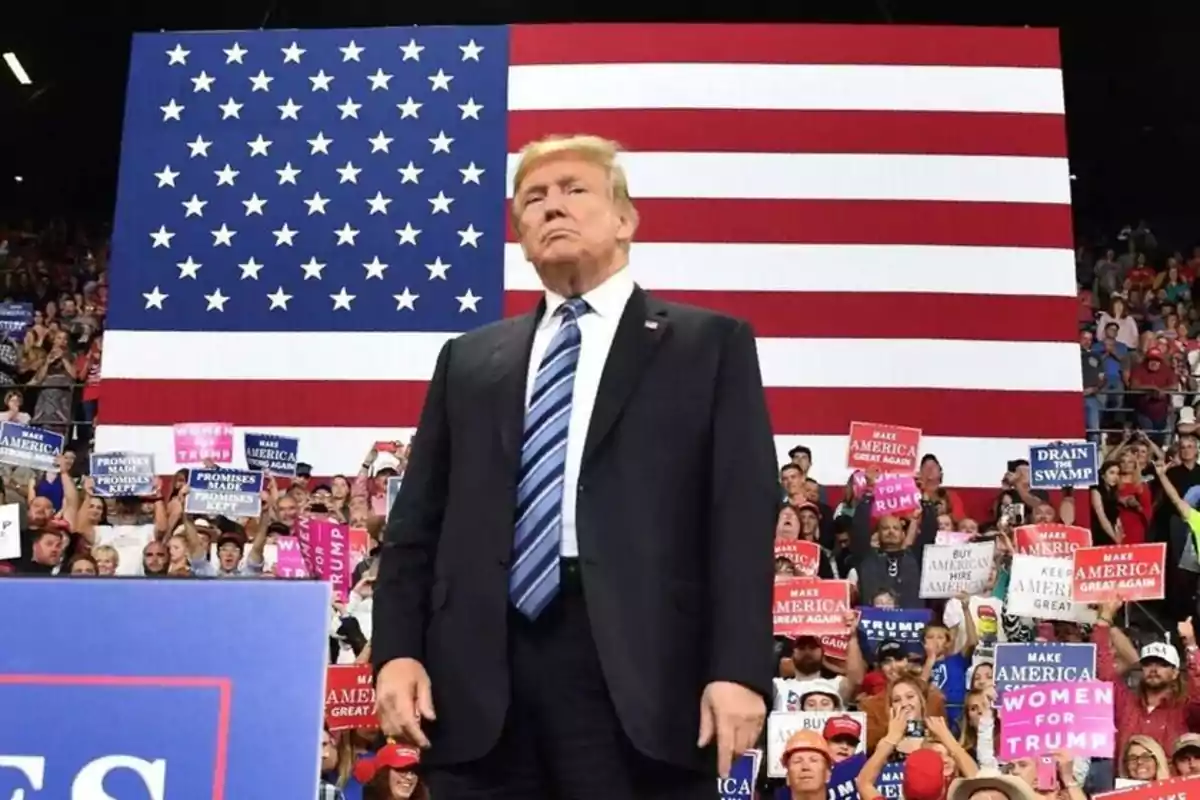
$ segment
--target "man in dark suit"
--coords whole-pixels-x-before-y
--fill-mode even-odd
[[[430,748],[422,759],[435,800],[523,798],[619,799],[713,797],[714,756],[723,775],[736,755],[756,744],[772,677],[772,553],[777,494],[774,451],[753,333],[745,322],[657,300],[636,286],[626,266],[637,219],[613,142],[587,136],[542,140],[525,148],[514,181],[512,217],[523,248],[547,289],[537,311],[476,330],[446,344],[437,360],[403,484],[386,533],[375,591],[372,654],[382,727]]]

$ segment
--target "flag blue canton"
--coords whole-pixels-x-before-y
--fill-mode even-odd
[[[139,35],[134,38],[124,124],[111,273],[109,327],[117,330],[246,331],[459,331],[499,318],[503,310],[508,32],[504,27],[429,28],[268,31]]]

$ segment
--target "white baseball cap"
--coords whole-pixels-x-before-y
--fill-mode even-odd
[[[1177,669],[1180,667],[1180,659],[1177,649],[1169,644],[1162,642],[1151,642],[1143,647],[1140,652],[1140,661],[1144,662],[1148,660],[1159,660],[1164,662]]]

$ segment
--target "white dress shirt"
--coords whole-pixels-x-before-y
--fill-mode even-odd
[[[578,319],[581,341],[581,348],[576,368],[565,458],[560,554],[564,557],[578,557],[575,504],[583,451],[605,364],[621,317],[636,285],[627,266],[610,277],[604,283],[582,296],[591,310]],[[563,320],[556,312],[567,299],[549,290],[545,291],[546,310],[537,325],[531,349],[524,407],[528,410],[536,375],[543,357]]]

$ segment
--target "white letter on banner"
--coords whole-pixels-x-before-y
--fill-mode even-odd
[[[162,758],[151,762],[128,755],[110,755],[91,761],[80,770],[72,785],[71,800],[119,800],[105,792],[103,785],[105,777],[111,772],[118,769],[129,769],[136,773],[150,794],[150,800],[165,800],[166,761]]]
[[[34,791],[41,791],[44,785],[45,765],[45,758],[38,756],[28,756],[0,755],[0,768],[12,768],[18,770],[29,782],[30,789]],[[18,789],[11,795],[10,800],[25,800],[26,794],[24,789]]]

